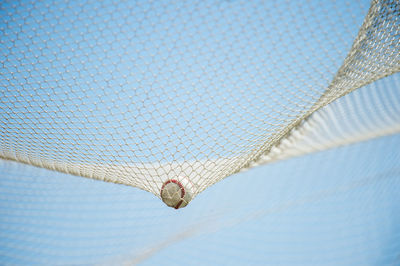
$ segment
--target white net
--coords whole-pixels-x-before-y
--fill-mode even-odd
[[[400,74],[395,74],[388,78],[382,79],[364,88],[350,94],[316,112],[288,134],[286,138],[272,148],[270,152],[260,157],[258,161],[251,165],[252,166],[269,163],[274,161],[281,160],[314,152],[334,148],[388,135],[400,133]]]
[[[77,175],[134,186],[151,192],[159,197],[163,183],[172,178],[190,179],[194,196],[221,179],[254,165],[270,160],[272,150],[305,124],[312,113],[341,96],[400,70],[400,3],[396,0],[391,1],[311,2],[291,1],[164,1],[85,1],[3,2],[0,11],[1,52],[0,129],[0,157]]]
[[[228,178],[204,191],[187,207],[178,212],[169,208],[145,191],[55,172],[0,159],[0,265],[136,265],[290,265],[399,265],[400,235],[397,227],[400,222],[400,148],[400,135],[397,134],[261,166]]]

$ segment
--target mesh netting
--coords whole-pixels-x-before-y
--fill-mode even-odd
[[[279,145],[286,153],[278,153],[275,147],[270,153],[280,155],[297,155],[315,150],[321,151],[260,166],[230,177],[204,191],[186,208],[178,212],[168,208],[145,191],[79,177],[0,159],[0,265],[136,265],[305,265],[363,265],[368,264],[399,265],[400,236],[398,228],[400,221],[400,133],[363,141],[370,137],[393,133],[395,128],[400,132],[400,73],[373,83],[341,98],[317,112],[304,124]],[[353,144],[326,150],[327,146]]]
[[[400,3],[394,1],[353,1],[349,3],[312,1],[308,2],[224,1],[153,2],[149,1],[81,1],[77,2],[61,1],[2,3],[0,29],[1,90],[0,95],[0,157],[82,176],[134,186],[151,192],[158,196],[163,183],[170,178],[187,178],[193,187],[191,192],[195,195],[227,176],[261,162],[277,146],[319,108],[356,89],[400,70]]]
[[[382,79],[350,94],[328,105],[314,113],[293,130],[280,142],[272,148],[270,152],[260,157],[252,166],[264,164],[312,153],[368,140],[374,138],[382,137],[388,135],[400,133],[400,72],[387,78]]]

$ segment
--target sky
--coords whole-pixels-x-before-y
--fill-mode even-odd
[[[88,164],[124,166],[171,162],[186,162],[221,159],[231,160],[230,169],[212,169],[215,175],[234,171],[234,163],[240,163],[275,132],[279,131],[300,113],[310,108],[328,86],[347,54],[368,10],[369,1],[320,2],[260,1],[208,1],[182,2],[57,1],[2,3],[0,10],[0,61],[2,65],[0,79],[0,152],[21,161],[54,159],[71,167]],[[158,177],[133,171],[129,177],[144,181],[135,188],[56,172],[0,159],[0,262],[8,264],[111,264],[115,262],[140,263],[147,265],[197,265],[290,264],[375,265],[400,263],[399,229],[400,149],[400,135],[393,135],[269,164],[229,177],[203,191],[184,209],[178,211],[166,207],[155,195],[139,189]],[[385,91],[378,88],[375,93],[395,93],[393,100],[399,99],[396,88]],[[202,181],[205,170],[192,169]],[[369,100],[360,95],[358,104]]]
[[[241,265],[245,264],[356,265],[369,265],[396,264],[399,260],[399,224],[400,154],[394,147],[400,147],[400,135],[394,135],[266,165],[230,177],[214,185],[202,193],[184,209],[176,210],[166,207],[160,200],[150,193],[131,187],[78,177],[2,160],[0,166],[0,254],[1,262],[12,264],[27,264],[98,265],[119,262],[133,263],[140,262],[144,265]]]

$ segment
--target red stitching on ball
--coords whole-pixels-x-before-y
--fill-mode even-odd
[[[178,209],[179,209],[179,208],[183,202],[183,200],[182,200],[173,208]]]

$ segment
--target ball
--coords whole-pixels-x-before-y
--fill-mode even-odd
[[[170,179],[164,182],[161,189],[160,193],[162,201],[168,206],[177,209],[182,208],[188,205],[191,200],[193,196],[193,185],[188,178],[177,178],[175,179]]]

